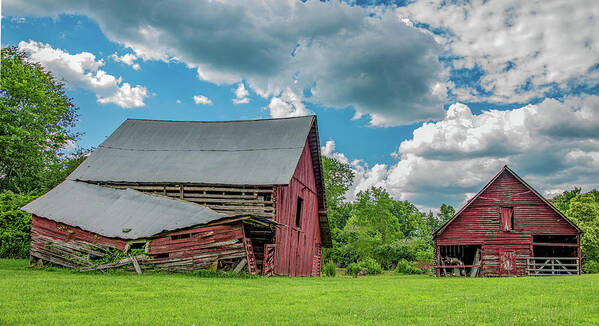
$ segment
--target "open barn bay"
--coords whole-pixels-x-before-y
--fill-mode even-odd
[[[26,260],[0,260],[0,324],[109,324],[113,325],[152,324],[202,325],[207,324],[283,324],[322,325],[341,324],[492,325],[524,324],[529,325],[588,325],[599,324],[599,274],[565,277],[476,278],[436,278],[428,276],[403,276],[392,274],[371,277],[299,278],[276,277],[272,278],[230,278],[202,277],[184,274],[150,274],[136,275],[124,273],[88,274],[58,269],[42,270],[28,269]]]

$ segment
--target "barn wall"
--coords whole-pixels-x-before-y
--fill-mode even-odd
[[[516,275],[522,275],[526,274],[526,257],[532,256],[532,249],[533,235],[543,234],[570,235],[576,235],[578,231],[547,205],[509,172],[505,171],[482,193],[452,222],[436,238],[437,245],[474,245],[478,244],[482,246],[483,262],[482,274],[487,276],[500,275],[500,256],[502,251],[514,250],[516,254]],[[514,217],[514,231],[502,231],[500,224],[500,207],[513,207]]]
[[[277,226],[276,235],[275,268],[275,274],[294,276],[301,276],[320,275],[320,258],[314,259],[315,249],[315,243],[321,241],[318,217],[318,209],[316,187],[311,155],[307,141],[289,186],[276,186],[275,193],[276,221],[282,225]],[[303,199],[302,222],[300,229],[295,227],[295,223],[297,208],[297,200],[298,196]]]
[[[232,269],[242,258],[246,258],[246,252],[244,246],[244,234],[241,222],[236,224],[227,224],[211,226],[199,226],[181,231],[173,232],[158,238],[154,239],[150,242],[149,254],[153,258],[152,265],[157,268],[162,268],[178,270],[194,270],[213,267],[220,269]],[[162,257],[160,256],[168,253],[168,257]],[[179,237],[189,235],[189,237],[181,238]]]
[[[198,226],[166,234],[149,240],[148,253],[137,257],[141,269],[164,269],[174,271],[188,271],[207,268],[213,268],[221,270],[232,270],[241,260],[249,258],[244,243],[244,233],[241,221],[230,224],[210,225]],[[94,263],[94,259],[98,259],[110,249],[124,251],[130,243],[140,242],[143,247],[147,239],[130,240],[132,241],[109,238],[71,226],[34,216],[32,221],[31,240],[31,255],[34,260],[40,260],[65,267],[91,270],[97,268],[99,263]],[[105,268],[122,268],[133,270],[132,260],[128,259],[121,264],[113,264]]]
[[[95,251],[96,250],[89,249],[89,245],[112,248],[120,250],[124,250],[128,242],[122,240],[107,238],[87,231],[33,215],[32,220],[30,256],[35,259],[39,259],[61,266],[74,268],[79,266],[78,260],[80,255],[86,254],[85,249]]]

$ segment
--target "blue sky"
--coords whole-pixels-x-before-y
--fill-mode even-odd
[[[515,1],[354,3],[338,2],[195,2],[173,1],[168,4],[149,2],[127,2],[102,6],[92,1],[3,1],[1,44],[19,46],[67,83],[68,93],[80,109],[78,146],[96,147],[126,118],[181,120],[225,120],[266,118],[317,114],[323,153],[351,164],[357,176],[348,198],[371,186],[385,187],[396,199],[409,200],[424,209],[435,209],[445,202],[459,207],[506,163],[548,197],[578,185],[588,190],[599,185],[599,34],[594,2],[547,1],[542,5]]]

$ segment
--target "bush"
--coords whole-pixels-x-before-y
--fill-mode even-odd
[[[582,265],[582,269],[584,273],[599,273],[599,262],[594,260],[585,260]]]
[[[402,274],[421,274],[422,270],[417,267],[417,263],[412,261],[409,261],[405,259],[402,259],[398,261],[396,269],[396,272]]]
[[[333,261],[329,261],[324,265],[323,272],[324,275],[330,277],[335,277],[336,275],[336,265]]]
[[[31,219],[31,215],[20,210],[21,207],[36,198],[37,196],[14,193],[11,191],[0,192],[0,258],[27,258],[29,254]]]
[[[361,267],[361,270],[365,269],[368,275],[376,275],[382,273],[382,268],[380,264],[375,260],[372,258],[367,258],[361,261],[357,264]]]
[[[359,264],[355,263],[350,263],[346,268],[346,274],[355,277],[357,277],[362,269],[362,268]]]

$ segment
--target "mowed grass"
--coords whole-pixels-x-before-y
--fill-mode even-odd
[[[208,278],[179,274],[150,274],[138,275],[121,273],[87,274],[64,270],[46,270],[28,269],[26,260],[0,260],[0,324],[74,324],[135,325],[174,324],[178,325],[247,324],[341,325],[352,324],[429,325],[599,325],[599,275],[533,278],[435,278],[428,276],[409,276],[389,275],[368,277],[304,278],[279,277],[246,279],[238,278]]]

